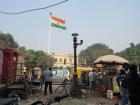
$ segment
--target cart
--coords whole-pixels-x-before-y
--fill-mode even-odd
[[[43,82],[39,80],[32,80],[31,83],[32,90],[32,94],[36,93],[34,92],[38,90],[40,91],[38,92],[42,91],[42,88]]]
[[[30,96],[31,92],[31,86],[30,82],[29,82],[25,80],[16,80],[18,81],[14,81],[11,83],[7,83],[6,87],[7,95],[10,96],[15,95],[16,94],[20,96],[21,98],[26,99]]]

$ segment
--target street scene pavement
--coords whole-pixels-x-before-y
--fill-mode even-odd
[[[75,97],[69,97],[62,100],[59,102],[51,104],[53,105],[113,105],[115,102],[115,100],[109,99],[105,98],[107,97],[100,96],[96,93],[97,94],[90,92],[89,91],[87,97],[83,97],[79,98]],[[20,105],[32,105],[30,104],[36,101],[43,101],[41,102],[45,103],[52,97],[54,96],[49,94],[44,96],[43,91],[43,89],[40,93],[37,89],[36,91],[37,92],[33,94],[26,100],[21,100]],[[54,91],[55,89],[58,85],[54,85],[53,88]]]
[[[40,101],[44,103],[48,102],[52,98],[58,95],[62,96],[69,92],[70,96],[58,102],[52,104],[57,105],[118,105],[117,103],[124,105],[140,105],[140,31],[140,0],[0,0],[0,105],[16,105],[20,99],[19,105],[30,105],[35,102]],[[51,94],[46,92],[48,85]],[[60,90],[64,88],[64,92]],[[63,97],[57,97],[58,99]]]

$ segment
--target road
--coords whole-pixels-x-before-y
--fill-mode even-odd
[[[89,92],[87,98],[83,98],[85,97],[81,98],[69,97],[63,100],[59,103],[55,103],[52,105],[99,105],[99,103],[105,103],[101,105],[113,105],[114,101],[110,99],[108,99],[104,97],[99,96],[96,94]],[[36,101],[40,101],[39,100],[45,103],[49,99],[52,97],[53,97],[53,95],[49,95],[48,93],[48,96],[44,96],[43,93],[43,91],[39,92],[37,92],[31,95],[28,99],[29,100],[21,100],[21,101],[20,105],[32,105],[30,104]],[[54,87],[53,85],[53,91],[57,86],[56,84]]]

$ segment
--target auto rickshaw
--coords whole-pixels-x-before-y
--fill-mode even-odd
[[[89,67],[77,67],[78,83],[78,84],[82,85],[83,84],[87,84],[88,86],[89,82],[88,84],[89,81],[88,80],[89,72],[93,70],[95,68]],[[71,70],[71,75],[73,76],[74,73],[74,69]]]

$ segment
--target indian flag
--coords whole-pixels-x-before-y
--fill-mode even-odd
[[[51,17],[51,26],[63,29],[64,30],[66,29],[65,25],[64,27],[65,21],[59,18],[52,16]]]

